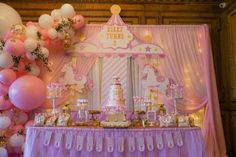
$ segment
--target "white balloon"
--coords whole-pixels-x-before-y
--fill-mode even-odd
[[[0,3],[0,39],[4,34],[4,33],[8,31],[9,29],[10,31],[11,26],[15,24],[22,24],[22,21],[20,16],[13,8],[6,4],[2,3]]]
[[[41,47],[41,51],[44,56],[47,57],[49,56],[49,50],[47,48],[43,47]]]
[[[25,137],[22,135],[15,133],[17,134],[13,134],[9,139],[9,142],[10,146],[15,147],[22,147],[22,146],[24,143]]]
[[[27,73],[27,74],[37,76],[39,76],[40,72],[40,69],[37,65],[33,64],[31,66],[30,64],[30,69],[32,69],[28,72]]]
[[[38,33],[38,28],[34,26],[30,26],[26,28],[26,36],[29,38],[37,39],[38,38],[37,31]]]
[[[5,129],[9,127],[11,123],[11,121],[9,117],[5,116],[0,116],[0,129]]]
[[[53,26],[54,22],[53,18],[49,15],[48,14],[44,14],[40,16],[38,21],[39,25],[40,26],[46,29],[51,28]]]
[[[38,57],[30,52],[28,52],[27,51],[26,56],[29,60],[34,60]]]
[[[61,8],[60,9],[62,16],[68,18],[73,18],[71,17],[75,16],[75,12],[73,6],[70,4],[63,4]]]
[[[8,68],[12,67],[14,63],[13,62],[13,61],[12,57],[9,53],[5,52],[5,50],[1,51],[0,52],[0,67],[3,68]]]
[[[34,51],[37,47],[37,41],[35,39],[31,38],[27,38],[24,42],[24,47],[26,51],[26,52],[30,52]]]
[[[48,35],[50,39],[55,39],[57,36],[57,32],[54,28],[50,28],[48,31]]]
[[[59,20],[62,16],[60,10],[61,9],[54,9],[51,13],[52,18],[55,20]]]
[[[2,114],[2,115],[10,118],[11,120],[14,114],[13,110],[5,110],[7,111],[3,111]]]
[[[4,147],[0,147],[0,157],[8,157],[8,155],[7,151]]]

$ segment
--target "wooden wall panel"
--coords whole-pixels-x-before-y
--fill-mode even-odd
[[[235,157],[236,155],[236,136],[235,132],[236,128],[236,111],[222,111],[222,117],[224,130],[226,143],[227,144],[227,148],[229,157]]]
[[[236,51],[236,8],[228,17],[229,22],[230,36],[229,47],[230,45],[230,56],[229,58],[231,70],[230,72],[234,72],[231,74],[235,74],[230,76],[230,85],[232,89],[232,91],[230,95],[231,97],[231,101],[236,102],[236,73],[235,75],[236,67],[236,53],[235,55]]]
[[[235,3],[235,7],[228,12],[223,13],[222,16],[221,24],[222,28],[221,27],[220,33],[221,39],[220,37],[221,46],[221,50],[218,56],[222,57],[221,66],[221,77],[223,90],[222,95],[224,98],[225,105],[223,105],[223,109],[232,110],[236,110],[236,1]]]
[[[236,133],[235,135],[236,129],[236,1],[233,2],[235,3],[231,3],[226,10],[222,13],[221,18],[221,25],[220,36],[221,50],[219,54],[218,55],[221,59],[221,65],[218,67],[221,68],[221,74],[219,78],[218,78],[221,82],[222,91],[220,91],[224,101],[221,102],[221,105],[223,117],[222,119],[223,121],[226,140],[227,147],[229,155],[233,157],[236,156]]]

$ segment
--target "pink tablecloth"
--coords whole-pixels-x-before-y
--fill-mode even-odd
[[[24,157],[205,157],[204,144],[201,131],[199,128],[156,128],[134,129],[114,129],[82,128],[41,128],[31,127],[27,129],[27,133]]]

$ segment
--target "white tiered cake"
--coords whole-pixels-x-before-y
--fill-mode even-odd
[[[125,105],[125,100],[123,96],[123,90],[120,81],[119,77],[115,77],[114,76],[112,85],[110,87],[108,103],[104,106],[103,107],[103,111],[104,111],[107,119],[101,122],[101,126],[106,127],[126,127],[130,126],[131,122],[127,120],[125,116],[125,112],[127,109]]]

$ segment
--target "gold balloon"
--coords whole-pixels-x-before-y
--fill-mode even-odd
[[[5,147],[7,144],[7,140],[5,135],[1,135],[0,138],[0,147]]]
[[[17,25],[13,25],[10,30],[13,34],[18,35],[25,35],[26,32],[25,27],[26,26],[19,24],[15,24]]]
[[[150,42],[148,43],[152,42],[152,35],[148,32],[147,31],[144,35],[144,37],[143,37],[145,42]]]
[[[66,48],[66,49],[71,47],[69,40],[64,40],[63,45],[64,43],[64,48]]]
[[[79,37],[80,41],[82,41],[86,40],[86,36],[83,34],[82,33]]]
[[[120,6],[115,4],[116,5],[112,5],[110,9],[111,13],[114,14],[118,15],[121,11],[121,7]]]
[[[63,42],[64,48],[66,48],[67,49],[71,47],[71,38],[68,32],[67,34],[66,32],[65,37]]]
[[[3,47],[4,47],[3,43],[0,41],[0,53],[3,53],[1,51],[3,51]]]

